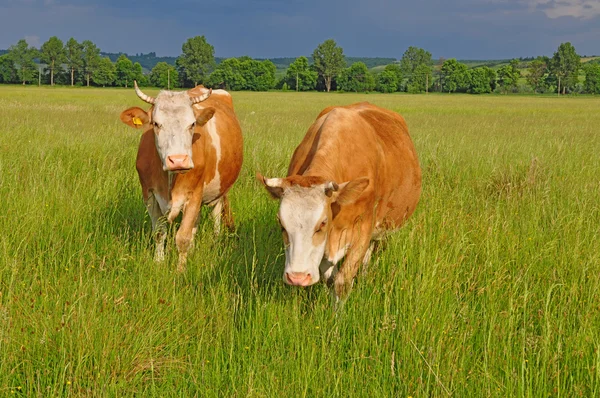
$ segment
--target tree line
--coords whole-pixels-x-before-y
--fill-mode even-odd
[[[570,43],[562,43],[552,57],[515,59],[497,69],[484,65],[471,68],[455,59],[440,59],[435,66],[431,53],[421,48],[409,47],[398,61],[387,64],[384,69],[374,72],[363,62],[355,62],[349,65],[341,47],[332,39],[326,40],[315,48],[311,57],[300,56],[291,63],[281,78],[276,77],[277,68],[271,60],[256,60],[246,56],[215,61],[214,48],[203,35],[190,38],[182,45],[182,53],[175,61],[175,65],[160,61],[146,74],[139,62],[133,62],[123,53],[114,62],[108,57],[101,57],[99,48],[89,40],[79,42],[71,37],[65,44],[54,35],[37,50],[22,39],[0,57],[0,83],[83,85],[130,87],[135,79],[139,85],[166,88],[190,87],[199,84],[209,87],[233,90],[267,91],[273,89],[304,91],[316,90],[325,91],[365,92],[376,91],[385,93],[400,92],[417,93],[435,91],[451,93],[458,92],[477,94],[496,92],[571,93],[583,93],[600,94],[600,61],[581,63],[581,58]]]

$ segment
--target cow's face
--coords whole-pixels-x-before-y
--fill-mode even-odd
[[[318,282],[320,278],[319,267],[326,251],[329,235],[334,223],[334,217],[340,210],[333,207],[354,203],[368,184],[369,180],[365,178],[358,179],[339,185],[333,182],[311,177],[265,178],[258,176],[272,196],[281,200],[278,215],[285,247],[286,260],[283,278],[285,282],[291,285],[308,286]]]
[[[194,134],[199,132],[195,129],[205,124],[211,119],[215,112],[215,108],[205,108],[201,109],[195,108],[194,104],[206,99],[210,94],[210,90],[207,90],[203,97],[192,97],[186,92],[161,91],[156,98],[149,97],[142,93],[136,85],[136,91],[141,99],[154,105],[148,113],[139,108],[131,108],[121,113],[121,120],[134,127],[145,126],[154,130],[156,147],[163,166],[163,170],[171,172],[184,172],[193,168],[192,145],[194,138]]]

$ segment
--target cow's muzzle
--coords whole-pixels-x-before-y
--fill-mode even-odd
[[[188,155],[169,155],[166,159],[166,170],[176,172],[187,171],[193,168],[193,163]]]
[[[312,284],[312,277],[310,273],[296,272],[285,272],[285,278],[286,282],[290,285],[301,286],[308,286]]]

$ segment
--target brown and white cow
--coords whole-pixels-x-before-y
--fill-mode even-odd
[[[282,230],[286,256],[283,280],[290,285],[308,286],[316,283],[322,275],[328,284],[334,284],[334,293],[338,299],[346,296],[360,265],[368,262],[373,250],[374,241],[382,237],[384,233],[399,228],[415,210],[421,193],[421,171],[416,153],[404,119],[396,113],[368,103],[359,103],[346,106],[330,107],[322,111],[294,152],[286,178],[264,178],[259,173],[258,177],[272,196],[281,200],[278,215]],[[338,271],[337,263],[345,258]]]
[[[211,90],[198,86],[186,92],[162,91],[154,98],[143,93],[135,83],[135,90],[140,99],[152,105],[148,112],[136,106],[125,110],[120,117],[125,124],[137,128],[141,127],[144,131],[139,146],[136,164],[142,189],[143,198],[151,218],[156,241],[155,261],[164,260],[164,248],[167,231],[166,219],[170,223],[183,211],[181,223],[176,235],[176,244],[179,252],[178,271],[184,271],[188,252],[196,232],[201,204],[214,206],[212,213],[215,220],[215,232],[219,232],[222,220],[228,228],[233,228],[233,220],[227,196],[227,192],[239,175],[242,163],[242,136],[240,126],[234,112],[231,96],[224,90]]]

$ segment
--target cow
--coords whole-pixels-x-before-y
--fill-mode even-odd
[[[240,125],[234,112],[232,98],[226,90],[212,90],[199,86],[187,91],[180,92],[163,90],[154,98],[144,94],[134,81],[135,92],[140,99],[153,106],[147,111],[135,106],[124,111],[120,115],[121,121],[134,128],[143,128],[137,156],[136,165],[142,189],[143,199],[152,222],[156,245],[154,259],[159,262],[164,259],[164,249],[167,232],[167,222],[171,224],[182,211],[183,215],[175,239],[179,255],[177,271],[184,272],[188,253],[193,243],[202,203],[213,207],[215,233],[219,233],[222,223],[229,229],[233,228],[233,219],[227,193],[239,175],[243,158],[242,148],[243,142]]]
[[[304,138],[294,152],[285,178],[267,178],[258,173],[257,177],[272,197],[281,200],[277,217],[281,227],[285,249],[284,282],[290,285],[309,286],[319,281],[322,275],[337,301],[346,298],[360,265],[369,263],[375,243],[388,233],[400,227],[415,210],[421,194],[421,172],[417,155],[404,119],[398,113],[364,102],[345,106],[335,106],[324,109],[309,128]],[[336,266],[344,258],[343,264]]]

